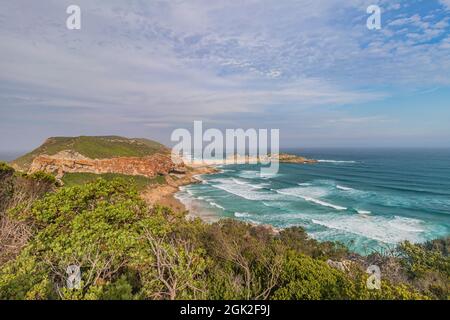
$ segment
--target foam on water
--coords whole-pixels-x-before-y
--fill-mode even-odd
[[[254,184],[248,182],[241,179],[231,178],[231,180],[235,183],[239,185],[246,185],[251,187],[255,189],[262,189],[270,187],[270,184],[266,183],[256,184],[252,183]]]
[[[342,211],[343,210],[347,210],[347,208],[342,206],[336,205],[319,199],[319,197],[325,196],[329,193],[326,188],[320,187],[313,187],[299,188],[293,187],[295,188],[290,188],[278,190],[272,189],[274,191],[280,194],[285,195],[301,198],[306,201],[314,203],[323,206],[332,208],[336,210]]]
[[[235,212],[234,215],[235,217],[242,218],[246,218],[251,216],[252,215],[247,212]]]
[[[258,189],[251,185],[244,183],[237,184],[234,178],[226,178],[222,179],[214,179],[209,182],[213,182],[212,186],[245,199],[254,201],[259,200],[275,200],[279,198],[279,196],[262,189]]]
[[[263,201],[261,202],[264,206],[268,207],[275,208],[284,208],[282,207],[286,206],[286,201]]]
[[[370,157],[356,155],[354,159],[345,155],[325,155],[311,158],[345,160],[322,160],[323,164],[315,165],[281,165],[279,174],[273,177],[265,178],[260,176],[260,171],[253,166],[224,166],[223,172],[216,175],[206,175],[201,178],[209,184],[197,184],[182,188],[178,196],[186,202],[192,201],[192,208],[213,212],[217,215],[228,217],[233,214],[236,219],[274,225],[280,228],[292,226],[302,226],[312,237],[322,240],[341,241],[360,253],[404,241],[421,242],[449,235],[450,198],[441,195],[448,189],[445,180],[441,183],[430,177],[422,181],[404,173],[406,167],[410,162],[410,157],[403,158],[396,162],[388,155],[384,161],[378,152],[372,161]],[[351,162],[354,165],[339,165]],[[430,191],[421,194],[422,189]]]
[[[357,215],[359,216],[341,216],[330,219],[331,218],[312,219],[313,223],[329,228],[356,234],[360,236],[386,243],[394,244],[407,240],[411,242],[420,242],[426,240],[424,232],[426,230],[423,226],[423,221],[415,219],[395,217],[394,218],[380,217],[370,217]],[[411,226],[414,226],[414,232],[411,232]]]
[[[336,188],[343,191],[350,191],[355,190],[351,188],[338,185],[336,185]]]
[[[341,211],[343,210],[347,210],[347,208],[345,207],[340,206],[336,205],[320,200],[308,197],[304,197],[305,200],[308,201],[321,205],[326,207],[330,207],[337,210]]]
[[[331,192],[325,187],[317,186],[312,186],[310,187],[297,187],[278,189],[271,189],[274,191],[281,194],[286,195],[303,198],[304,197],[311,197],[318,198],[326,196]]]
[[[265,173],[263,174],[261,170],[240,170],[237,175],[242,178],[251,179],[264,179],[266,180],[275,178],[280,176],[280,174],[278,173]]]
[[[356,161],[346,160],[329,160],[323,159],[321,160],[316,160],[320,163],[336,163],[334,164],[347,163],[352,164],[357,163]]]
[[[207,203],[210,203],[208,204],[214,207],[218,208],[222,210],[224,210],[226,209],[222,206],[216,203],[216,202],[211,201]]]
[[[243,185],[248,184],[244,181],[239,179],[234,178],[230,179],[235,183],[241,185]]]
[[[395,229],[402,231],[417,233],[420,233],[426,231],[426,230],[423,225],[423,221],[418,220],[405,217],[403,217],[395,216],[394,219],[390,220],[388,223],[389,226]]]

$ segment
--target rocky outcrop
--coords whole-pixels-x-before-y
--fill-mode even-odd
[[[330,259],[326,261],[328,265],[333,268],[341,271],[346,272],[350,271],[351,267],[353,264],[353,262],[349,260],[339,261],[334,261]]]
[[[40,155],[34,159],[29,170],[30,174],[37,171],[42,171],[56,174],[57,178],[61,178],[65,173],[92,173],[96,174],[113,173],[137,176],[143,176],[151,178],[160,175],[166,175],[173,172],[185,172],[184,164],[174,164],[169,155],[157,154],[145,157],[119,157],[107,159],[93,159],[87,158],[80,154],[72,151],[63,151],[55,155],[50,156],[46,155]]]
[[[296,163],[300,164],[317,163],[317,160],[309,159],[299,156],[295,155],[282,153],[282,154],[279,155],[279,161],[282,163]]]
[[[261,163],[266,164],[272,162],[288,163],[305,164],[310,164],[317,163],[317,160],[307,158],[291,154],[282,153],[277,156],[273,155],[263,156],[258,156],[240,155],[236,154],[223,159],[191,159],[187,158],[183,159],[186,164],[193,167],[209,166],[222,165],[245,164],[256,164]]]

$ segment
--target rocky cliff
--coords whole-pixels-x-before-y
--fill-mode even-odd
[[[118,157],[107,159],[90,159],[76,152],[66,150],[53,155],[42,155],[35,157],[29,169],[29,173],[40,171],[56,174],[57,178],[61,178],[65,173],[92,173],[96,174],[113,173],[137,176],[139,175],[151,178],[160,175],[166,175],[170,173],[181,173],[185,171],[184,166],[174,164],[169,155],[159,153],[144,157]]]
[[[102,159],[107,159],[127,157],[136,157],[141,158],[150,156],[156,154],[170,154],[170,150],[163,145],[155,141],[141,138],[128,138],[117,136],[81,136],[77,137],[53,137],[49,138],[39,147],[11,162],[11,164],[16,170],[28,172],[32,163],[36,158],[41,156],[62,159],[66,158],[70,160],[76,159],[77,160]]]

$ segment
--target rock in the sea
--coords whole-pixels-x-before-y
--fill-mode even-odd
[[[279,161],[283,163],[291,163],[304,164],[317,163],[317,160],[311,159],[307,159],[307,158],[291,154],[290,154],[283,153],[279,154]]]

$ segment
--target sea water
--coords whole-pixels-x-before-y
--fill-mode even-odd
[[[259,224],[268,224],[281,228],[300,226],[304,228],[310,236],[319,240],[340,241],[357,252],[367,254],[375,250],[390,249],[400,242],[406,240],[417,243],[450,235],[450,150],[444,149],[435,150],[355,149],[314,149],[308,150],[285,150],[320,161],[316,164],[280,164],[280,171],[272,176],[260,177],[259,172],[259,165],[233,165],[223,166],[219,174],[202,176],[203,183],[184,187],[176,196],[199,215],[233,218]]]
[[[26,153],[27,152],[0,152],[0,162],[8,162],[13,160]]]

